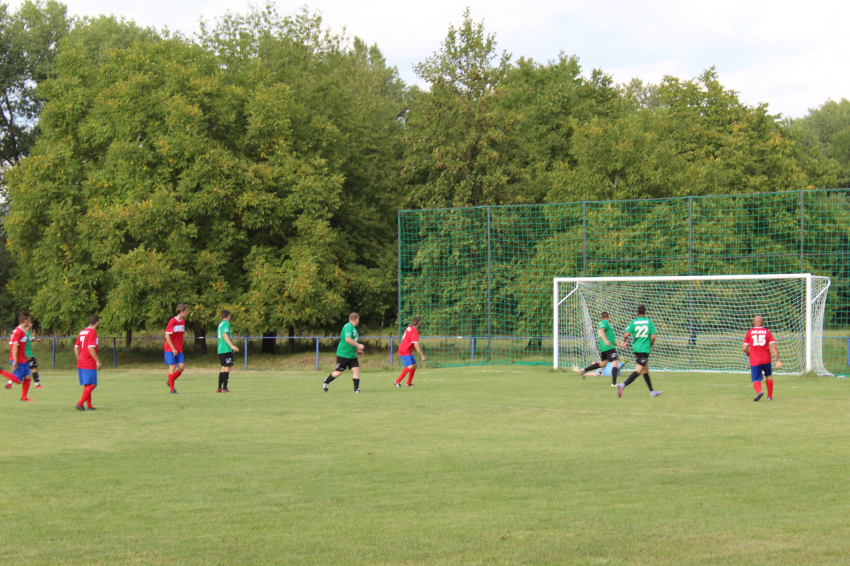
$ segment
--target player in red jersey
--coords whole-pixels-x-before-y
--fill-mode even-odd
[[[770,331],[764,327],[764,321],[762,316],[755,316],[753,323],[753,327],[745,334],[742,351],[749,356],[751,368],[751,375],[753,386],[757,394],[753,401],[758,402],[763,396],[761,381],[763,372],[766,379],[767,395],[770,402],[773,397],[773,386],[771,362],[771,353],[776,360],[777,370],[782,367],[776,342]]]
[[[13,383],[22,384],[22,392],[21,401],[28,402],[32,400],[27,397],[31,381],[30,377],[31,373],[28,365],[25,351],[28,338],[26,330],[31,326],[30,316],[26,313],[23,313],[18,317],[19,323],[10,338],[10,357],[11,373],[1,370],[2,375],[10,379]],[[12,388],[7,383],[7,388]]]
[[[189,310],[188,305],[180,304],[176,308],[176,316],[171,319],[168,324],[165,333],[165,342],[164,346],[165,364],[169,366],[169,371],[167,384],[169,385],[171,394],[177,394],[174,384],[176,379],[181,375],[184,369],[183,339],[185,328],[185,321]]]
[[[423,362],[427,359],[420,347],[418,330],[421,324],[421,317],[414,315],[408,328],[406,329],[398,350],[399,357],[405,367],[395,383],[395,387],[401,387],[401,383],[406,374],[408,376],[407,385],[409,387],[413,386],[412,382],[417,366],[416,358],[413,354],[414,349],[418,352]]]
[[[80,411],[85,411],[87,406],[87,410],[96,410],[92,405],[91,396],[97,385],[97,372],[102,366],[98,356],[98,338],[97,331],[100,319],[98,315],[90,315],[88,326],[80,332],[74,346],[74,353],[77,359],[79,383],[84,387],[82,396],[75,408]]]

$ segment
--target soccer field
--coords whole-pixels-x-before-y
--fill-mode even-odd
[[[0,463],[3,478],[0,487],[0,564],[703,564],[847,564],[850,560],[850,379],[777,377],[774,402],[754,402],[748,375],[653,374],[653,384],[665,394],[651,399],[642,379],[629,386],[620,400],[606,378],[581,378],[540,368],[479,367],[417,371],[415,388],[393,388],[394,373],[363,373],[360,394],[352,394],[349,372],[321,392],[323,373],[233,372],[230,395],[214,393],[217,373],[189,369],[177,382],[178,395],[168,395],[164,371],[103,370],[93,399],[98,411],[81,413],[72,408],[82,392],[72,371],[43,371],[44,390],[31,390],[32,403],[19,403],[20,386],[2,393]]]

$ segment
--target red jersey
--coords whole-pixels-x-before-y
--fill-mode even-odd
[[[97,364],[91,354],[90,348],[94,347],[95,354],[98,354],[98,338],[96,329],[89,328],[87,327],[80,332],[74,346],[80,348],[80,353],[77,360],[77,367],[80,369],[97,369]]]
[[[174,354],[178,354],[183,352],[183,340],[185,328],[185,320],[180,321],[177,317],[173,317],[169,322],[166,329],[166,334],[171,334],[171,340],[174,346]],[[167,340],[166,339],[164,346],[164,351],[168,353],[172,351]]]
[[[418,343],[419,339],[418,330],[411,326],[406,329],[401,342],[399,346],[398,353],[401,356],[405,356],[413,354],[414,348],[414,344]]]
[[[744,345],[750,345],[750,351],[749,357],[751,366],[766,364],[771,362],[770,344],[776,342],[769,330],[763,327],[755,327],[747,331],[744,341]]]
[[[10,361],[17,361],[18,364],[23,364],[27,363],[27,359],[25,351],[26,350],[27,340],[26,331],[19,326],[17,326],[14,331],[10,339]],[[13,346],[16,342],[18,345],[17,356],[17,360],[13,359],[12,354]]]

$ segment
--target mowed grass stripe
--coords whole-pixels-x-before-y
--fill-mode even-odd
[[[364,373],[359,396],[353,393],[349,374],[333,382],[329,394],[319,388],[325,373],[234,372],[230,395],[214,393],[216,373],[189,371],[176,382],[180,395],[168,395],[163,372],[106,369],[94,394],[96,413],[79,413],[72,408],[81,390],[71,372],[44,372],[45,390],[32,391],[33,403],[18,403],[20,388],[2,392],[0,463],[2,467],[0,564],[841,564],[850,554],[848,389],[843,380],[781,377],[776,380],[776,401],[754,403],[747,375],[656,374],[652,383],[665,394],[652,400],[640,379],[618,399],[606,378],[581,379],[541,368],[478,368],[417,371],[414,388],[393,388],[394,373]]]

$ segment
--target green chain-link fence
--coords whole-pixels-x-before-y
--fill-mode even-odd
[[[589,276],[705,275],[809,272],[832,278],[825,315],[824,358],[827,369],[836,374],[850,373],[850,284],[848,280],[850,253],[850,189],[651,200],[567,203],[563,204],[399,211],[399,332],[414,314],[423,317],[422,333],[430,363],[445,366],[483,363],[551,365],[552,356],[552,277]]]

